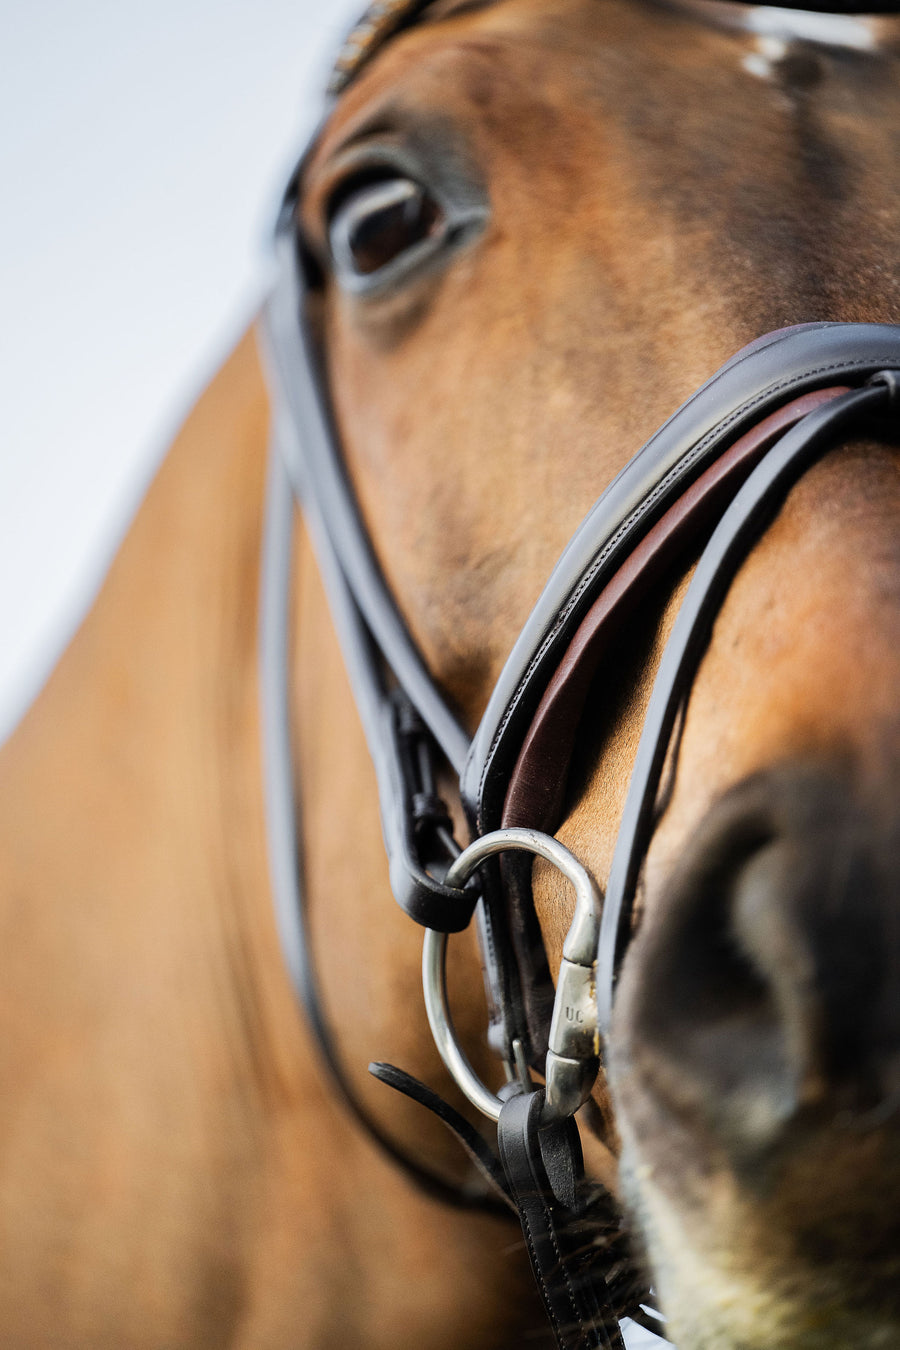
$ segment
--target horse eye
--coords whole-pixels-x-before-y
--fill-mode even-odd
[[[439,241],[447,221],[441,206],[420,184],[406,177],[393,177],[361,186],[342,197],[329,225],[330,248],[341,280],[360,285],[413,250],[416,257],[432,250],[422,246]]]

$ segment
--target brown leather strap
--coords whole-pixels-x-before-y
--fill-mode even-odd
[[[623,627],[653,583],[664,575],[674,556],[687,539],[697,540],[720,515],[725,502],[779,436],[816,408],[846,391],[846,386],[837,386],[801,396],[768,416],[739,439],[696,480],[650,530],[623,563],[586,614],[572,638],[542,698],[525,738],[507,788],[502,821],[504,827],[523,825],[552,833],[559,826],[568,767],[590,684]]]

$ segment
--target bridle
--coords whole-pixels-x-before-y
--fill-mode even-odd
[[[520,1218],[538,1283],[560,1347],[622,1347],[619,1316],[643,1319],[647,1297],[614,1231],[606,1253],[584,1243],[585,1224],[616,1221],[608,1197],[592,1208],[583,1197],[576,1112],[590,1095],[609,1031],[616,977],[632,930],[635,883],[650,840],[663,765],[726,588],[798,477],[827,450],[852,433],[893,434],[900,418],[900,326],[818,323],[769,334],[736,355],[667,421],[607,488],[570,541],[513,648],[471,744],[413,642],[375,559],[343,464],[321,351],[307,302],[308,281],[294,224],[303,160],[287,191],[276,234],[278,277],[264,314],[274,410],[262,600],[264,749],[273,889],[287,965],[337,1089],[381,1145],[429,1191],[457,1204],[513,1208]],[[402,908],[426,929],[423,971],[429,1021],[443,1059],[466,1096],[497,1124],[500,1158],[453,1108],[391,1065],[370,1066],[378,1077],[425,1104],[453,1128],[497,1194],[457,1189],[407,1157],[364,1110],[352,1089],[320,1007],[305,929],[305,912],[290,745],[287,635],[294,495],[312,538],[376,773],[392,887]],[[655,581],[706,540],[663,656],[647,710],[605,897],[582,865],[555,838],[577,726],[591,681],[611,658],[624,621]],[[474,918],[480,932],[490,1016],[489,1039],[505,1066],[508,1084],[496,1094],[478,1080],[456,1039],[443,986],[446,939]],[[557,866],[574,886],[577,905],[554,995],[530,897],[529,854]],[[339,67],[338,93],[381,43],[417,19],[430,0],[383,0]],[[473,843],[460,851],[434,783],[444,762],[457,772]],[[532,1083],[533,1068],[543,1071],[545,1087]]]

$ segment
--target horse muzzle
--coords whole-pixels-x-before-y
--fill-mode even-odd
[[[900,919],[896,904],[900,822],[861,789],[851,789],[842,773],[804,765],[775,769],[740,784],[715,805],[690,842],[661,903],[659,920],[645,923],[623,974],[614,1038],[619,1075],[635,1071],[664,1108],[712,1136],[737,1168],[754,1164],[804,1121],[853,1117],[860,1126],[900,1118]]]
[[[611,1081],[623,1143],[622,1182],[636,1226],[642,1230],[673,1339],[680,1346],[819,1350],[835,1344],[853,1350],[897,1343],[900,1332],[897,1262],[900,1239],[900,916],[897,905],[900,822],[896,810],[896,768],[874,788],[846,763],[806,762],[776,767],[747,779],[718,800],[690,839],[669,881],[652,896],[622,971],[610,1044]]]

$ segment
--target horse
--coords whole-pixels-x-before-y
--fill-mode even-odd
[[[332,1064],[297,999],[280,946],[267,850],[256,637],[267,486],[269,336],[248,332],[192,412],[149,491],[89,616],[1,757],[4,916],[1,1331],[11,1347],[365,1346],[506,1347],[546,1337],[521,1238],[496,1214],[438,1122],[366,1074],[368,1061],[390,1059],[467,1112],[427,1031],[420,991],[420,931],[394,904],[379,822],[378,789],[325,588],[314,520],[296,522],[289,632],[290,771],[299,801],[310,954]],[[781,331],[750,364],[836,332],[828,323],[875,325],[889,355],[900,282],[893,237],[900,191],[897,19],[765,10],[711,0],[390,0],[374,7],[341,60],[336,101],[301,166],[289,203],[347,483],[410,642],[469,736],[482,720],[523,624],[578,522],[660,424],[741,347]],[[589,1180],[625,1209],[631,1241],[679,1350],[875,1350],[898,1337],[896,780],[900,480],[890,429],[874,421],[835,437],[786,488],[723,591],[662,763],[602,1070],[576,1117]],[[691,533],[629,608],[610,660],[587,681],[563,778],[545,787],[553,834],[607,891],[654,684],[708,552]],[[480,957],[467,932],[449,944],[455,1027],[477,1075],[500,1098],[495,1059],[484,1038]],[[573,905],[557,868],[536,862],[532,900],[550,971],[561,971]],[[440,760],[423,809],[440,793],[458,838],[469,828],[452,773]],[[845,397],[827,384],[834,361],[817,373],[815,396]],[[580,1228],[592,1258],[609,1234]],[[577,1329],[572,1345],[614,1344]],[[878,394],[895,402],[890,370]]]

